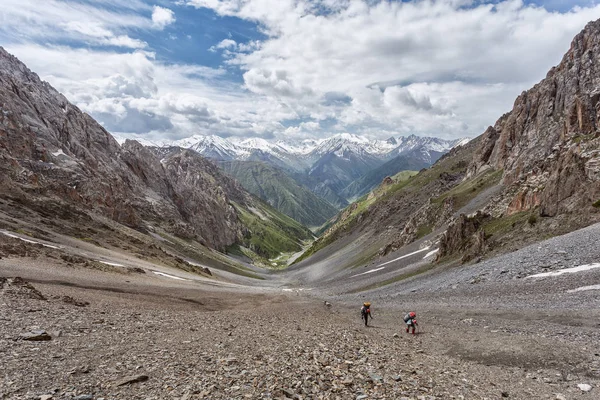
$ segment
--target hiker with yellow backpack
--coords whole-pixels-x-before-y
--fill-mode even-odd
[[[365,326],[369,326],[368,325],[369,316],[372,320],[373,319],[370,308],[372,303],[368,302],[364,302],[362,307],[361,308],[361,318],[364,320]]]

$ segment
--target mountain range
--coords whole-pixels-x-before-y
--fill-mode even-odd
[[[466,143],[469,139],[460,139],[448,140],[430,137],[409,136],[391,137],[386,140],[371,139],[358,135],[346,133],[339,133],[324,139],[286,140],[280,140],[273,142],[260,138],[249,138],[241,140],[236,138],[223,138],[215,135],[209,136],[195,135],[185,139],[174,141],[163,141],[159,143],[141,142],[153,146],[174,146],[192,149],[208,158],[224,161],[238,160],[249,161],[267,161],[272,164],[293,171],[299,171],[312,170],[324,158],[334,155],[339,158],[344,158],[356,156],[382,163],[415,150],[422,151],[423,162],[433,163],[436,159],[436,154],[445,153],[455,146]]]
[[[442,155],[454,147],[467,143],[469,139],[444,140],[439,138],[410,136],[406,137],[391,137],[386,140],[373,140],[354,134],[343,133],[333,135],[327,139],[283,140],[271,142],[261,138],[253,138],[241,140],[233,138],[228,139],[217,136],[193,136],[179,141],[161,142],[163,146],[175,146],[192,149],[206,157],[220,162],[261,162],[277,168],[287,175],[284,179],[293,178],[300,187],[307,188],[319,197],[338,209],[343,208],[378,185],[386,177],[407,169],[418,170],[429,167]],[[246,180],[248,174],[234,176],[245,188],[271,204],[279,203],[264,196],[268,189],[258,187],[256,179]],[[300,215],[304,210],[278,209],[289,215]],[[329,210],[322,209],[316,214],[332,216]],[[276,175],[271,174],[271,178],[284,177],[281,173]],[[269,186],[279,186],[275,181],[270,181]],[[319,217],[320,225],[327,220]],[[309,222],[303,218],[300,222]],[[287,183],[281,184],[290,187]]]

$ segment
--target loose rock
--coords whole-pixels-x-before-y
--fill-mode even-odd
[[[22,340],[29,341],[48,341],[52,339],[52,337],[44,330],[35,330],[25,333],[21,334],[20,337]]]
[[[139,375],[137,376],[130,376],[122,379],[116,383],[115,382],[115,386],[122,386],[134,383],[147,381],[150,378],[146,375]]]

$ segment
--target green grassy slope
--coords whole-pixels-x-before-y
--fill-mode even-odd
[[[346,187],[342,192],[343,196],[350,201],[354,200],[366,194],[371,191],[379,185],[385,177],[390,176],[402,171],[417,171],[431,166],[415,153],[410,153],[398,156],[378,167],[372,170]]]
[[[392,178],[391,184],[386,184],[385,182],[369,194],[362,197],[344,210],[333,223],[294,263],[298,263],[337,240],[346,232],[351,231],[354,226],[358,223],[359,217],[381,198],[391,192],[394,192],[407,185],[418,172],[416,171],[401,171]]]
[[[277,257],[284,253],[289,253],[301,251],[304,243],[314,238],[310,230],[291,218],[275,210],[267,204],[257,200],[251,207],[247,204],[243,207],[235,202],[234,205],[239,217],[247,229],[241,244],[228,249],[233,253],[240,252],[257,263],[268,264],[267,260]]]
[[[436,203],[441,202],[444,196],[459,196],[455,206],[462,205],[499,179],[501,174],[492,172],[484,178],[476,177],[474,183],[461,183],[472,157],[472,153],[479,140],[475,139],[465,146],[451,151],[432,166],[417,173],[405,173],[393,178],[391,182],[385,182],[370,193],[362,197],[339,214],[335,222],[314,242],[296,262],[300,262],[337,241],[358,231],[370,237],[373,242],[378,242],[383,249],[395,244],[407,222],[420,208],[429,203],[433,205],[430,210],[432,214],[442,213],[442,207],[436,207]],[[421,237],[430,232],[432,227],[424,225],[416,235]],[[436,219],[437,215],[431,215],[431,220]],[[385,232],[385,236],[380,235]]]
[[[306,188],[300,185],[283,171],[272,166],[260,162],[248,161],[228,161],[219,163],[220,168],[226,173],[236,179],[247,190],[260,198],[282,213],[309,227],[318,227],[335,215],[338,211],[335,207]]]

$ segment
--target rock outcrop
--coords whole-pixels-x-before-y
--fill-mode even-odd
[[[559,214],[576,212],[589,207],[600,198],[600,66],[600,20],[588,24],[584,30],[574,38],[570,48],[558,66],[551,69],[546,78],[517,98],[511,111],[500,118],[493,127],[489,127],[483,135],[483,139],[468,172],[473,175],[486,168],[504,169],[503,184],[511,189],[514,197],[509,201],[508,214],[540,207],[541,215],[554,216]]]
[[[461,262],[467,262],[484,253],[486,245],[485,240],[485,234],[482,228],[484,223],[490,219],[490,215],[478,211],[476,214],[469,216],[462,214],[451,223],[446,231],[440,238],[438,259],[457,254],[462,254]]]
[[[235,242],[242,235],[243,227],[231,202],[235,202],[241,205],[250,205],[249,195],[234,180],[223,175],[216,166],[192,150],[182,150],[171,154],[162,161],[169,181],[173,186],[176,193],[175,202],[181,215],[202,234],[203,239],[208,243],[212,243],[219,247],[223,247]]]

